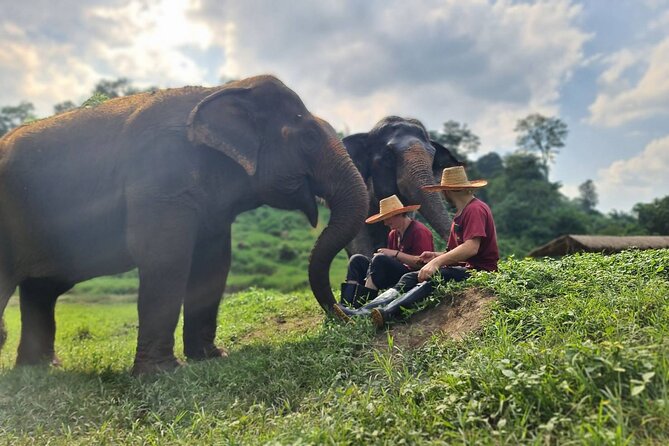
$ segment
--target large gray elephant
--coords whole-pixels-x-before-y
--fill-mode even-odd
[[[320,305],[328,311],[334,303],[328,274],[332,259],[358,232],[367,213],[366,187],[335,131],[326,122],[311,114],[296,94],[273,76],[258,76],[215,88],[187,87],[112,99],[94,108],[77,110],[22,126],[0,139],[0,317],[17,285],[20,291],[21,335],[16,364],[41,364],[54,360],[54,308],[57,297],[83,280],[139,268],[138,312],[140,316],[134,374],[173,369],[179,364],[173,353],[174,333],[182,304],[184,309],[183,347],[187,358],[197,360],[225,355],[214,343],[218,308],[229,270],[231,255],[231,224],[239,213],[267,204],[282,209],[300,209],[315,227],[318,214],[315,197],[323,197],[331,210],[330,221],[314,245],[308,271],[311,288]],[[7,334],[0,326],[0,342]]]
[[[419,120],[389,116],[380,120],[370,132],[353,134],[343,139],[344,144],[367,185],[368,190],[370,215],[378,213],[380,199],[396,194],[405,205],[421,204],[420,212],[439,235],[446,241],[450,230],[450,219],[444,202],[439,194],[424,193],[421,186],[439,183],[443,168],[462,164],[449,150],[429,138],[427,130]],[[346,248],[348,255],[359,254],[369,256],[377,249],[386,245],[387,230],[381,223],[366,225]]]

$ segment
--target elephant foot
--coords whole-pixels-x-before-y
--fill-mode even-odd
[[[142,359],[135,359],[135,361],[131,373],[134,376],[150,375],[160,373],[173,371],[183,365],[183,363],[174,357],[173,357],[157,361],[153,360],[153,361]]]
[[[59,359],[53,352],[45,353],[27,353],[19,351],[16,362],[16,366],[47,366],[60,367],[61,363]]]
[[[50,365],[53,367],[59,368],[63,365],[62,364],[59,358],[55,355],[53,355],[52,360],[51,358]]]
[[[211,343],[211,345],[203,348],[195,349],[195,351],[188,352],[186,353],[188,360],[194,362],[212,359],[228,358],[228,352],[223,348],[217,347]]]

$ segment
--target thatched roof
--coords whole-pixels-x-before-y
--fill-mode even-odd
[[[531,251],[528,255],[532,257],[555,256],[560,256],[576,252],[595,252],[612,253],[634,248],[639,249],[656,249],[669,248],[669,236],[607,236],[585,235],[564,235],[545,244]]]

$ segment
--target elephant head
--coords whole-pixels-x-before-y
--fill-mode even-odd
[[[363,180],[333,128],[326,122],[310,113],[297,95],[273,76],[259,76],[228,84],[205,98],[192,110],[188,122],[188,137],[192,142],[214,148],[236,161],[249,178],[255,203],[250,203],[249,208],[264,204],[283,209],[299,209],[306,215],[312,226],[316,227],[318,215],[315,197],[323,198],[331,210],[330,220],[314,245],[309,262],[309,279],[312,290],[320,305],[327,311],[335,304],[330,285],[329,269],[334,256],[349,243],[360,229],[367,214],[367,192]]]
[[[367,185],[370,197],[370,212],[374,212],[380,199],[397,194],[404,203],[421,205],[420,212],[443,239],[447,239],[450,229],[450,219],[440,195],[425,193],[420,187],[438,182],[443,168],[461,164],[449,150],[429,138],[428,133],[419,120],[388,116],[379,121],[370,132],[350,135],[343,139],[345,146]],[[357,240],[349,250],[350,254],[360,252],[364,254],[380,245],[385,243],[384,233],[380,236],[369,235],[367,241]]]

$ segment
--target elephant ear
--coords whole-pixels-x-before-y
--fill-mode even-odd
[[[371,152],[368,146],[368,133],[357,133],[344,137],[342,140],[350,156],[364,180],[369,177],[371,161]]]
[[[441,177],[441,173],[444,168],[457,166],[464,165],[464,163],[460,162],[449,149],[448,149],[434,140],[430,140],[431,145],[433,146],[436,152],[435,153],[433,164],[433,170],[435,174]]]
[[[192,143],[204,145],[219,150],[238,163],[243,167],[249,176],[254,175],[257,167],[258,155],[261,144],[257,129],[254,107],[250,97],[251,88],[224,88],[206,97],[191,111],[188,121],[188,138]]]

